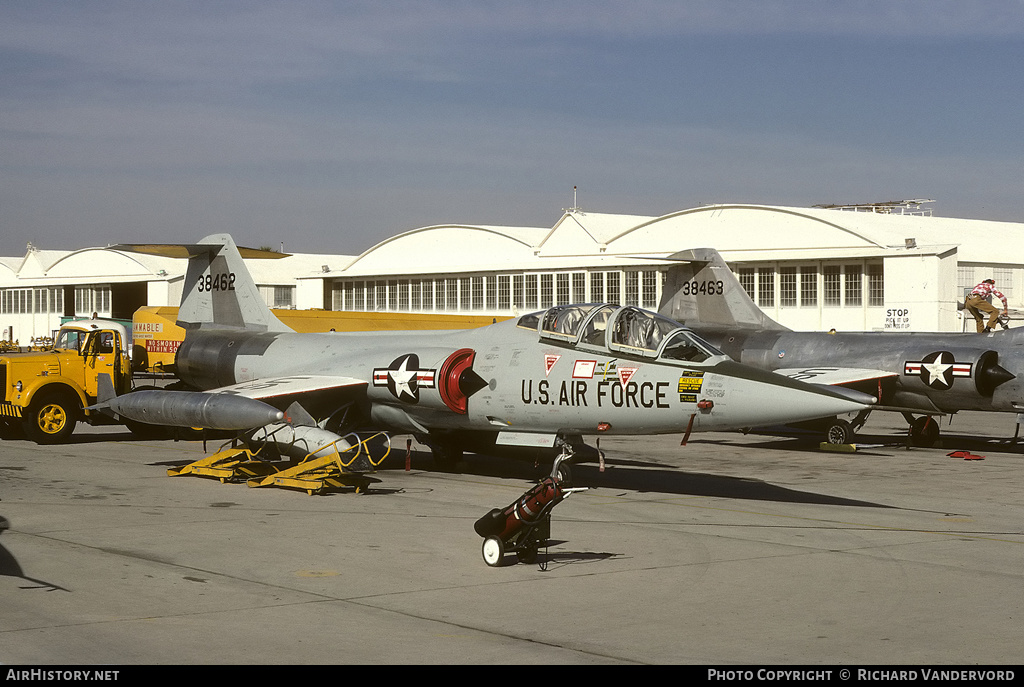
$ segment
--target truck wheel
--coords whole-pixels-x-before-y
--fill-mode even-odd
[[[78,399],[70,394],[56,392],[42,393],[34,399],[23,414],[23,427],[28,438],[39,444],[49,445],[63,443],[72,435],[79,415]]]

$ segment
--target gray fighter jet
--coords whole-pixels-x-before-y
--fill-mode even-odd
[[[258,432],[254,436],[285,445],[301,442],[307,454],[340,441],[349,432],[364,430],[410,433],[429,446],[441,467],[451,467],[464,449],[483,451],[509,446],[560,449],[565,459],[577,454],[586,435],[681,433],[751,427],[861,410],[874,401],[870,395],[804,383],[738,364],[675,321],[641,309],[609,304],[566,305],[478,329],[442,332],[295,333],[279,321],[265,305],[231,237],[221,233],[187,246],[115,246],[120,250],[190,256],[177,323],[187,331],[176,357],[177,376],[192,390],[133,392],[116,398],[108,392],[101,406],[131,421]],[[244,249],[248,258],[260,252]]]
[[[873,409],[900,411],[909,423],[912,440],[918,446],[933,446],[940,433],[935,416],[966,410],[1024,413],[1024,329],[983,334],[862,332],[843,333],[793,332],[770,319],[755,305],[716,250],[698,249],[677,253],[670,258],[681,262],[669,269],[659,312],[686,325],[739,362],[796,379],[827,385],[840,385],[870,393],[880,400]],[[842,418],[826,419],[827,438],[833,443],[848,443],[872,410],[867,408],[850,422]]]

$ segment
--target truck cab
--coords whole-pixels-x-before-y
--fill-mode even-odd
[[[98,380],[101,375],[109,375],[118,394],[129,392],[133,384],[127,333],[122,325],[108,320],[82,320],[65,323],[55,336],[52,350],[0,355],[0,379],[4,392],[0,405],[0,416],[8,425],[20,423],[29,438],[41,444],[55,444],[67,441],[79,421],[95,424],[105,424],[112,421],[104,414],[84,409],[96,402]]]

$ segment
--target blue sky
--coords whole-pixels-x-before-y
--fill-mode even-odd
[[[800,206],[932,197],[936,215],[1024,222],[1024,3],[1019,0],[751,1],[344,2],[4,0],[0,16],[0,255],[21,256],[28,241],[41,248],[70,249],[121,242],[191,242],[210,232],[230,232],[240,245],[280,245],[294,252],[357,253],[396,233],[438,222],[550,227],[572,202],[574,185],[583,210],[657,215],[709,202],[750,202]]]

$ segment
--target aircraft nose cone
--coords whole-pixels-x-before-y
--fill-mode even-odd
[[[996,363],[982,368],[978,371],[977,384],[980,393],[987,395],[991,395],[996,387],[1015,378],[1017,376]]]

